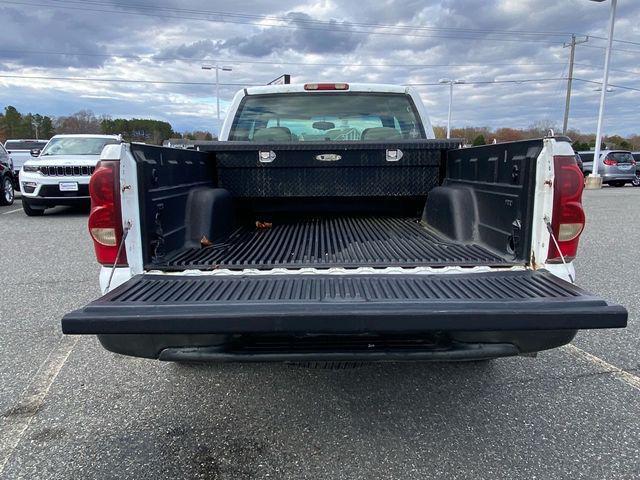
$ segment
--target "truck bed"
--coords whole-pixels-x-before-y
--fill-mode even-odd
[[[229,269],[314,268],[490,266],[525,265],[528,261],[534,172],[543,141],[534,140],[459,150],[459,141],[426,140],[406,140],[383,144],[372,142],[336,142],[293,144],[255,144],[244,142],[220,142],[200,152],[133,144],[130,149],[137,164],[143,262],[144,270]],[[402,156],[399,160],[386,158],[390,151]],[[269,228],[256,228],[257,222],[267,222]]]
[[[486,265],[495,266],[507,264],[511,262],[474,243],[460,243],[449,241],[422,225],[419,218],[375,216],[344,216],[340,217],[314,217],[301,220],[275,221],[266,228],[259,228],[254,225],[243,226],[235,230],[229,237],[210,246],[184,249],[170,256],[160,268],[167,270],[183,270],[187,268],[205,269],[226,268],[230,269],[287,267],[291,268],[310,267],[328,268],[333,266],[348,267],[380,267],[397,266],[408,267],[429,266],[433,267]]]

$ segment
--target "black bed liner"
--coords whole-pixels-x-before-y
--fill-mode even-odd
[[[369,332],[392,333],[447,331],[548,330],[625,327],[628,314],[623,307],[613,305],[543,270],[535,271],[522,270],[456,274],[264,275],[139,275],[82,309],[66,315],[62,322],[63,332],[71,334],[130,334],[151,333],[174,334],[223,333],[327,333],[353,334]]]
[[[227,239],[209,247],[184,249],[171,256],[162,264],[153,265],[154,269],[172,270],[225,268],[234,269],[248,268],[303,267],[375,267],[398,266],[406,267],[427,266],[438,267],[454,265],[461,266],[502,266],[517,262],[505,259],[476,244],[465,244],[448,241],[425,227],[416,218],[376,217],[352,216],[316,218],[288,221],[274,221],[270,228],[258,228],[254,225],[239,228]]]

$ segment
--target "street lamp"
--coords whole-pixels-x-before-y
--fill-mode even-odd
[[[226,71],[232,71],[232,68],[228,66],[223,66],[206,64],[202,66],[202,70],[215,70],[216,74],[216,93],[217,109],[217,113],[218,127],[220,122],[220,111],[219,88],[219,70]]]
[[[594,159],[592,173],[588,176],[585,184],[586,188],[595,189],[601,188],[602,184],[602,179],[599,174],[599,168],[601,147],[602,127],[605,99],[608,88],[608,81],[611,52],[614,30],[616,8],[617,4],[617,0],[611,0],[610,18],[609,23],[608,41],[606,49],[604,70],[601,91],[595,143]],[[600,3],[606,0],[590,0]]]
[[[34,119],[32,122],[32,126],[34,127],[35,131],[36,140],[39,140],[38,129],[39,128],[38,121],[37,123]]]
[[[452,106],[453,94],[453,84],[463,84],[467,81],[459,79],[452,80],[454,79],[440,79],[439,82],[441,84],[449,84],[449,105],[448,109],[447,132],[447,139],[450,139],[451,125]]]

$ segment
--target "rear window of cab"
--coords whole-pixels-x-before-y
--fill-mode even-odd
[[[336,93],[324,92],[311,94],[305,93],[296,93],[257,95],[246,96],[240,105],[233,122],[229,139],[233,141],[281,142],[384,140],[417,139],[426,138],[425,131],[411,97],[407,94],[389,93],[344,92]]]

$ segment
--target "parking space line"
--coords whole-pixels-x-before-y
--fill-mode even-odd
[[[68,358],[77,342],[77,337],[64,337],[57,346],[49,354],[25,389],[19,403],[2,414],[2,421],[0,431],[0,476],[1,476],[10,458],[20,442],[31,422],[41,408],[52,385]]]
[[[5,215],[13,213],[20,211],[22,211],[22,208],[18,208],[20,209],[11,210],[13,211],[3,212],[2,215]]]
[[[613,374],[616,379],[640,391],[640,377],[613,365],[598,357],[586,351],[579,348],[572,344],[569,344],[561,347],[570,354],[577,358],[585,360],[593,364],[604,369],[608,372]]]

